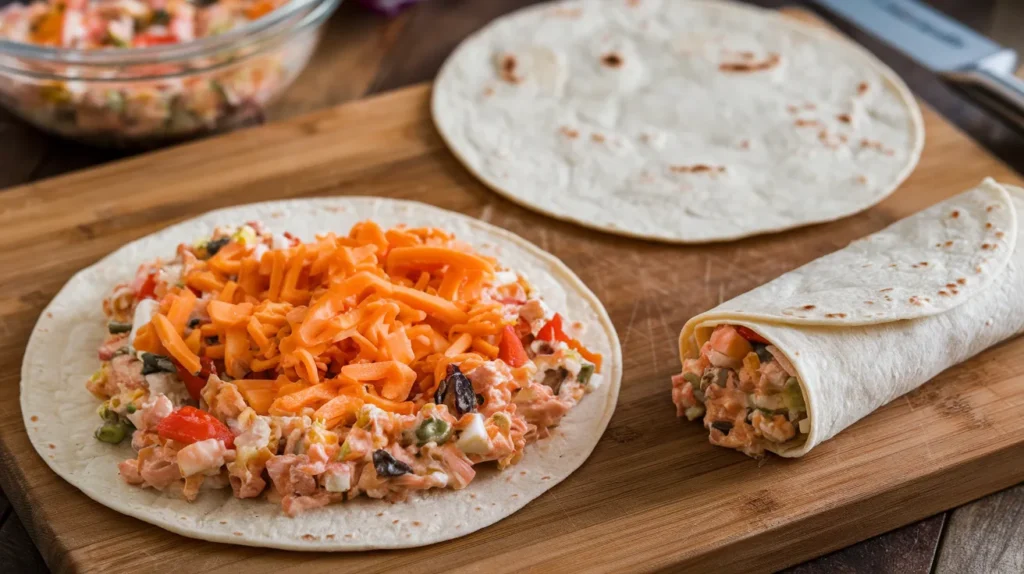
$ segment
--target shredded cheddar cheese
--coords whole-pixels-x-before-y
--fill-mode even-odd
[[[370,220],[355,225],[347,237],[325,234],[306,244],[294,239],[285,249],[258,250],[237,242],[228,243],[207,259],[190,261],[180,285],[171,287],[161,301],[161,312],[139,330],[135,346],[141,350],[170,355],[188,371],[198,376],[206,359],[224,363],[220,371],[229,375],[248,404],[259,414],[285,415],[310,414],[331,426],[353,419],[366,403],[392,412],[410,414],[417,408],[412,398],[432,394],[445,376],[448,365],[454,363],[468,370],[498,357],[502,329],[518,320],[504,315],[502,303],[483,297],[485,288],[495,288],[496,260],[476,253],[441,229],[382,228]],[[599,365],[601,358],[575,343],[578,352]],[[203,319],[198,325],[187,325],[196,310]],[[511,288],[527,290],[524,278]]]

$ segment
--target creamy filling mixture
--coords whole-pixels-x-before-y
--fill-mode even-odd
[[[187,63],[147,64],[116,71],[114,69],[89,71],[89,78],[76,79],[83,72],[74,69],[61,70],[69,78],[67,81],[37,80],[16,74],[0,75],[0,97],[26,117],[66,135],[103,137],[105,140],[180,137],[196,131],[223,128],[229,123],[261,119],[262,107],[286,82],[309,46],[287,46],[204,75],[195,72],[236,55],[224,52]],[[90,51],[171,46],[230,32],[285,5],[287,0],[41,0],[29,4],[12,3],[0,9],[0,38],[16,42]],[[122,77],[157,77],[154,80],[92,81],[94,75],[104,80]]]
[[[371,222],[359,223],[348,237],[323,236],[308,244],[291,235],[272,233],[255,220],[237,228],[223,228],[192,245],[180,245],[174,260],[144,263],[133,280],[117,286],[104,302],[109,334],[97,352],[102,366],[86,383],[87,389],[101,401],[96,439],[113,445],[129,440],[136,454],[119,465],[120,476],[126,483],[195,500],[203,489],[230,488],[237,498],[267,497],[290,514],[359,496],[399,501],[418,490],[465,487],[475,478],[477,464],[494,463],[501,469],[519,462],[527,444],[547,437],[574,405],[599,383],[600,357],[577,342],[584,325],[566,322],[539,297],[523,275],[500,267],[475,275],[483,283],[454,290],[450,276],[463,281],[468,273],[455,265],[491,265],[442,230],[394,228],[385,232]],[[348,297],[331,298],[340,282],[363,277],[350,266],[379,273],[381,291],[358,290]],[[328,327],[364,312],[356,326],[307,345],[300,339],[306,327],[319,321]],[[445,320],[435,316],[448,305],[469,318]],[[388,299],[387,293],[403,289],[403,299]]]
[[[794,368],[779,350],[758,334],[742,326],[718,325],[709,340],[702,346],[698,357],[685,359],[682,373],[672,378],[672,396],[679,416],[694,420],[703,417],[705,427],[709,429],[711,444],[735,449],[753,457],[762,457],[766,450],[774,452],[805,441],[810,427],[805,400]]]

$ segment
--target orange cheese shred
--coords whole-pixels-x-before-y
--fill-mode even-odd
[[[170,320],[164,314],[156,314],[151,322],[161,343],[171,356],[177,360],[181,365],[191,373],[196,374],[200,372],[201,366],[199,357],[190,350]]]
[[[246,403],[259,414],[313,416],[329,428],[354,422],[362,406],[369,404],[392,413],[414,414],[443,380],[451,363],[468,373],[489,361],[500,359],[501,332],[514,322],[504,301],[523,300],[530,287],[521,276],[515,284],[496,284],[497,261],[477,253],[444,230],[433,228],[383,228],[373,221],[355,224],[347,235],[323,234],[306,244],[286,233],[288,246],[274,249],[264,234],[262,247],[229,239],[211,257],[200,248],[186,261],[185,286],[170,287],[160,301],[159,314],[136,332],[135,349],[169,355],[193,374],[201,370],[200,358],[211,361],[233,380]],[[574,340],[567,343],[600,370],[602,357]]]

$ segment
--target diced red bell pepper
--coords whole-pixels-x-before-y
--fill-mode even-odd
[[[570,338],[564,333],[563,326],[563,320],[560,314],[556,313],[538,332],[537,339],[550,342],[557,341],[568,342]]]
[[[528,362],[529,358],[521,341],[516,334],[514,329],[511,325],[507,325],[503,328],[501,339],[499,343],[499,358],[507,364],[514,368],[520,367]]]
[[[150,299],[155,299],[155,291],[157,283],[155,273],[151,273],[147,275],[145,280],[136,292],[135,297],[137,301],[149,298]]]
[[[157,427],[157,431],[160,437],[188,444],[210,439],[220,439],[228,449],[233,448],[233,435],[227,426],[211,414],[191,406],[184,406],[164,418]]]
[[[210,374],[216,373],[215,365],[213,360],[204,356],[201,360],[202,369],[198,375],[191,373],[175,360],[174,363],[176,367],[178,376],[185,386],[190,395],[194,400],[198,401],[202,390],[207,383]]]
[[[752,330],[748,328],[741,326],[736,326],[735,328],[738,334],[745,339],[749,341],[756,342],[764,344],[769,344],[769,341],[764,338]]]
[[[164,34],[160,35],[144,33],[134,37],[131,44],[136,47],[145,47],[174,44],[178,43],[178,36],[171,34]]]

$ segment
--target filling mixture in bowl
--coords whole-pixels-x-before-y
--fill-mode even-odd
[[[193,500],[205,489],[231,488],[238,499],[266,496],[289,515],[359,496],[401,501],[414,491],[465,487],[475,478],[477,464],[494,463],[500,470],[521,460],[528,443],[547,437],[574,405],[600,384],[601,357],[579,342],[585,327],[552,311],[524,276],[477,252],[442,229],[397,227],[386,231],[370,220],[355,225],[347,236],[323,235],[306,244],[288,233],[272,233],[256,220],[236,228],[223,228],[193,245],[180,245],[173,260],[142,263],[133,280],[117,286],[104,302],[109,334],[98,353],[103,366],[87,381],[87,389],[101,401],[96,439],[113,445],[128,440],[136,453],[118,466],[125,482]]]
[[[79,49],[146,47],[180,43],[224,33],[271,12],[288,0],[206,0],[195,2],[184,0],[48,0],[27,4],[10,4],[0,14],[0,33],[5,39],[40,45]]]
[[[0,97],[9,108],[40,127],[70,137],[105,144],[157,143],[262,120],[262,108],[290,83],[307,62],[317,41],[317,30],[299,31],[282,29],[255,39],[244,36],[233,42],[188,54],[166,55],[166,51],[194,41],[213,38],[238,29],[283,7],[287,0],[48,0],[25,4],[11,4],[0,10],[0,40],[40,47],[38,54],[29,50],[4,59],[0,72]],[[78,58],[82,52],[133,53],[133,59],[109,59],[99,64]],[[150,49],[150,55],[138,60],[137,49]]]
[[[701,348],[698,357],[685,359],[682,373],[672,378],[672,395],[678,414],[692,420],[703,417],[705,427],[709,429],[711,444],[735,449],[753,457],[762,457],[766,451],[779,452],[804,442],[810,430],[806,405],[795,369],[780,351],[757,333],[743,326],[718,325]]]

